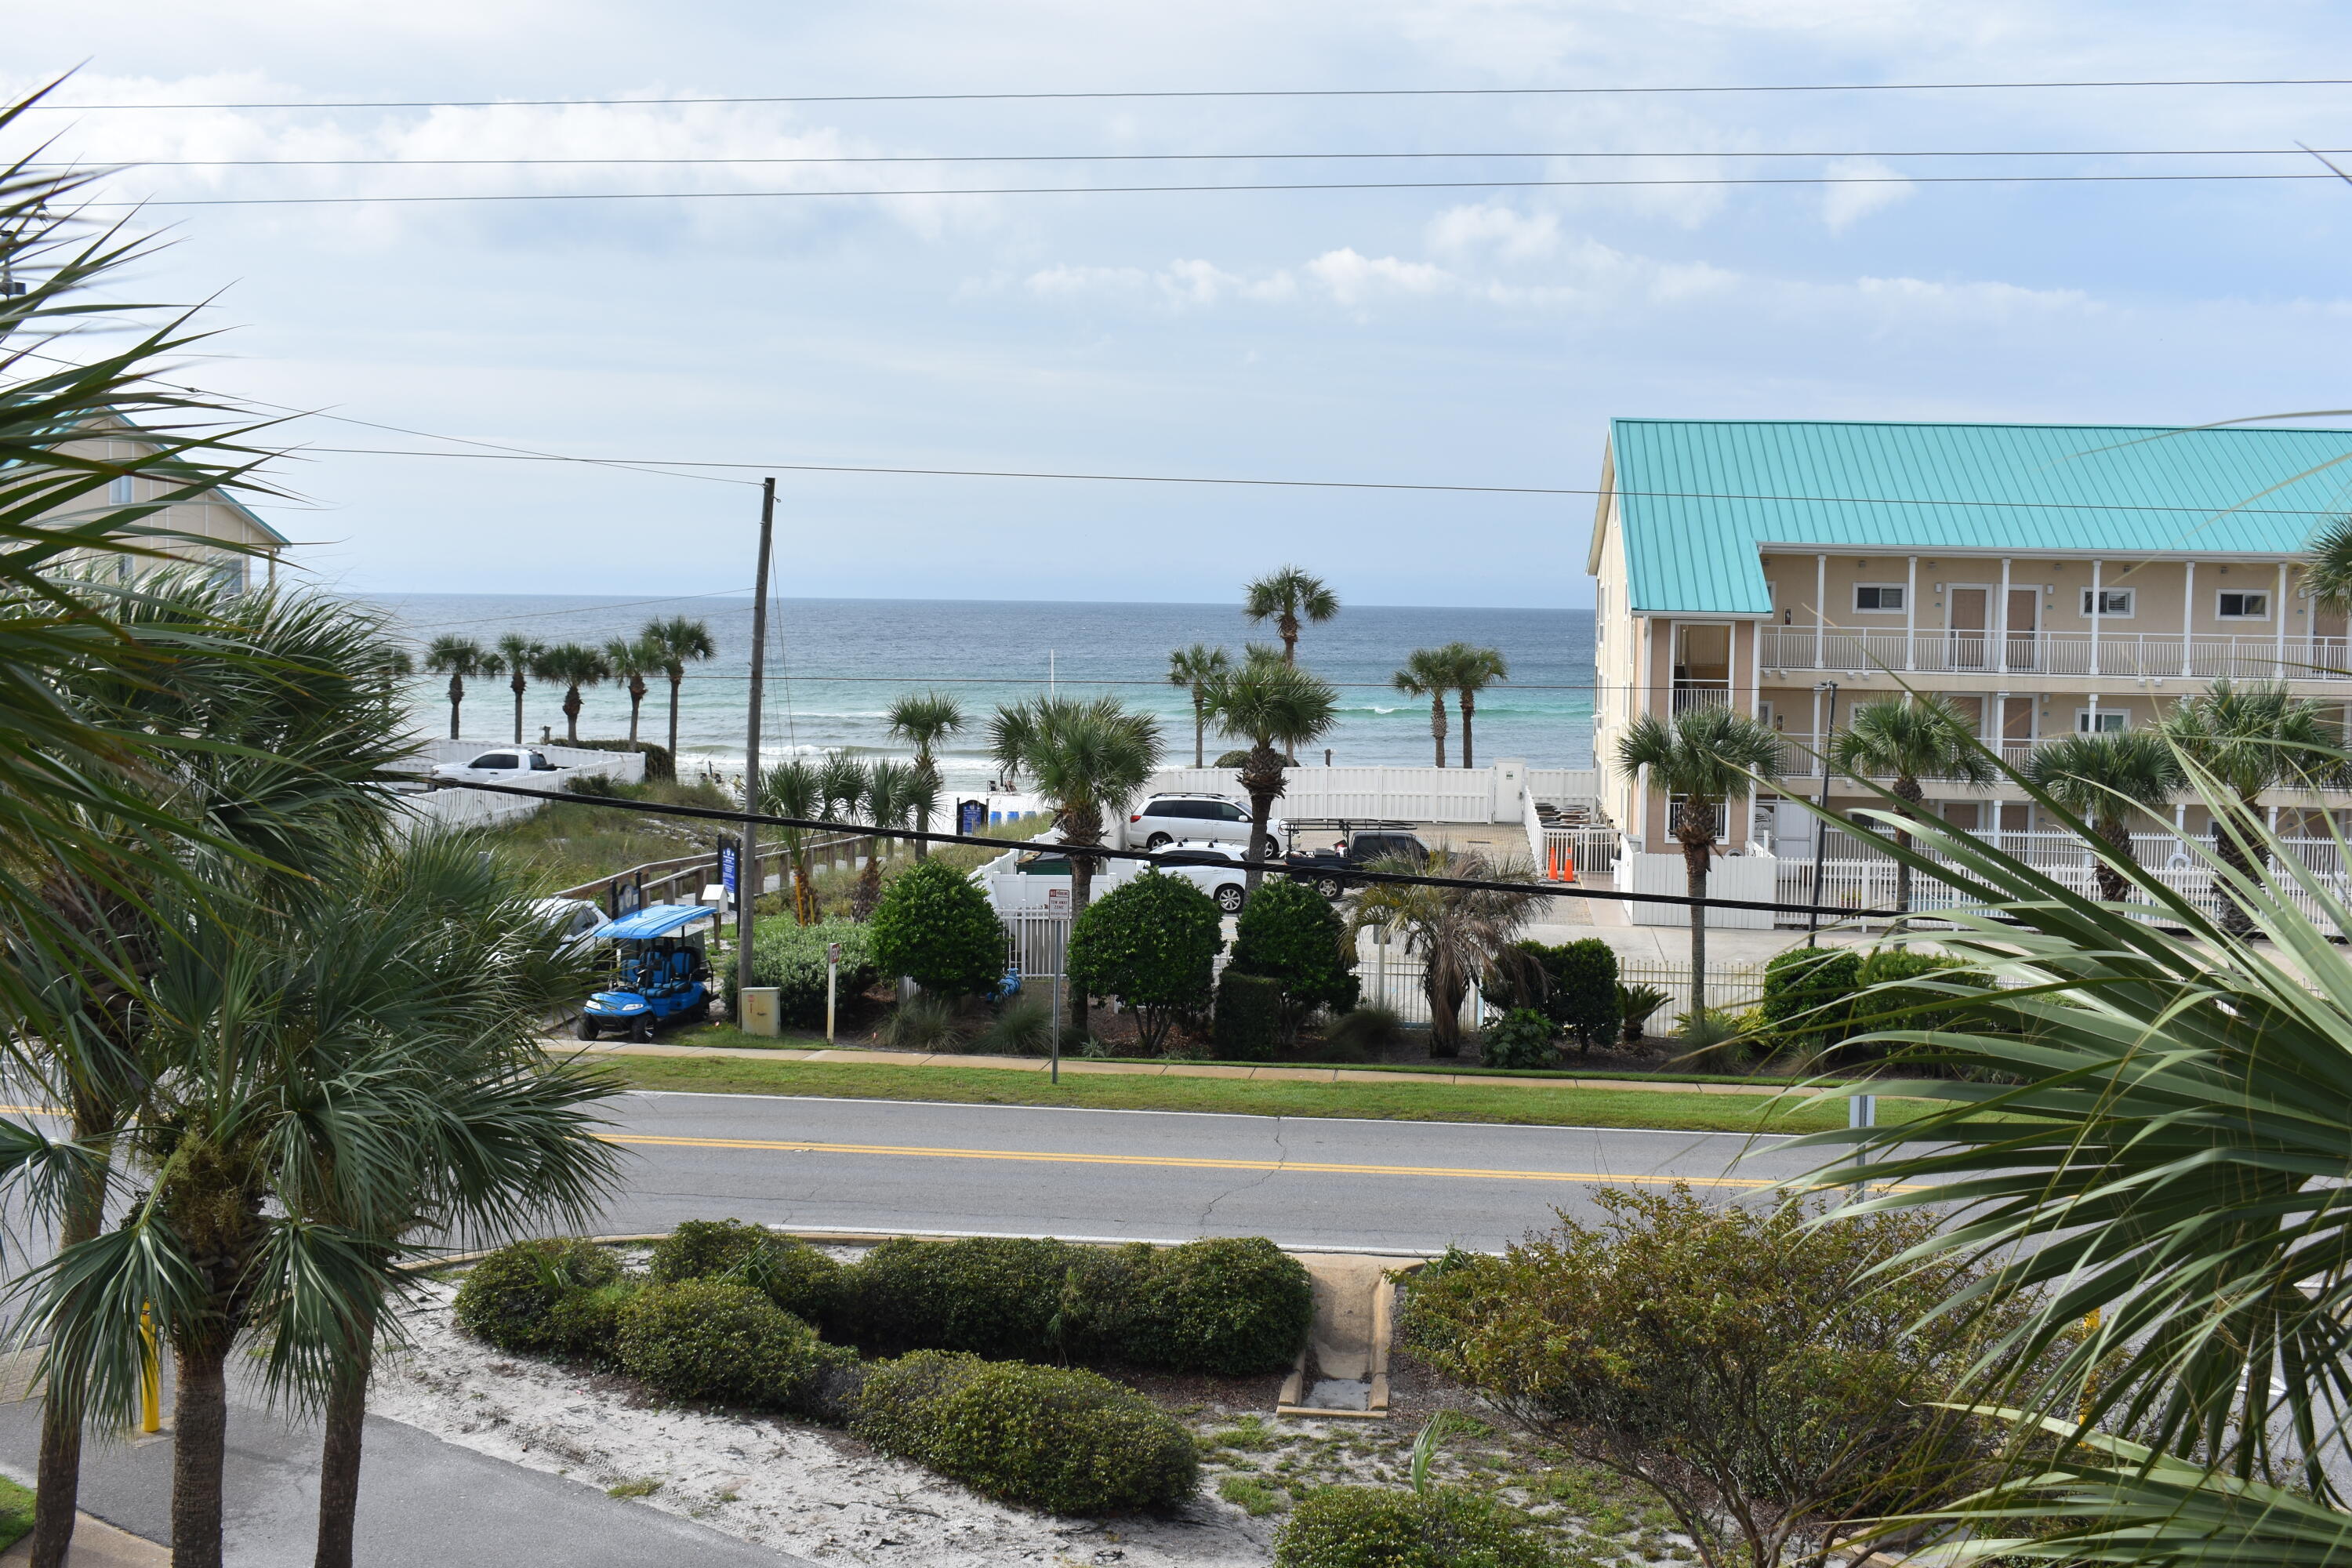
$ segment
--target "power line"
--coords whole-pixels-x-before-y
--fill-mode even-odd
[[[157,198],[142,201],[79,203],[83,210],[391,204],[842,198],[1469,189],[1510,189],[2061,184],[2219,183],[2340,180],[2335,173],[2211,173],[2204,174],[2140,174],[1810,176],[1724,176],[1641,179],[1479,180],[1255,183],[1248,184],[995,187],[970,187],[399,195],[328,196]]]
[[[1496,159],[1895,159],[2116,157],[2242,157],[2302,156],[2309,153],[2352,154],[2352,149],[2289,148],[1773,151],[1467,151],[994,154],[754,155],[674,157],[341,158],[100,159],[26,164],[26,168],[48,171],[88,168],[91,163],[124,167],[409,167],[813,165],[1206,162],[1398,161]]]
[[[28,108],[47,112],[125,111],[551,107],[646,107],[692,105],[740,105],[1252,99],[1463,98],[1830,93],[1849,92],[2130,89],[2138,89],[2352,86],[2352,79],[2189,79],[1812,84],[1620,85],[1561,87],[1406,88],[1294,89],[1272,89],[665,97],[661,98],[425,100],[237,101],[189,103],[32,103]]]

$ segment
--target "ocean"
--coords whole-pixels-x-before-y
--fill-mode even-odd
[[[885,710],[900,694],[935,690],[964,704],[969,727],[940,753],[943,779],[952,788],[975,788],[991,775],[981,727],[994,706],[1055,689],[1077,696],[1108,692],[1160,718],[1168,764],[1190,764],[1193,742],[1190,695],[1166,682],[1168,653],[1198,641],[1225,647],[1238,659],[1245,641],[1278,642],[1270,627],[1251,627],[1233,605],[781,599],[772,602],[762,750],[769,760],[841,750],[861,756],[908,755],[887,733]],[[1395,692],[1389,679],[1412,649],[1454,640],[1498,648],[1509,662],[1510,680],[1480,695],[1476,708],[1476,761],[1519,756],[1536,766],[1586,767],[1591,758],[1592,616],[1589,610],[1348,606],[1330,623],[1304,628],[1298,660],[1340,689],[1340,719],[1326,742],[1335,764],[1429,763],[1428,704]],[[409,595],[370,596],[419,647],[446,634],[491,646],[509,631],[544,642],[602,643],[635,635],[648,619],[682,616],[706,622],[719,651],[714,660],[690,668],[680,692],[680,750],[687,773],[703,760],[740,768],[745,732],[751,606],[748,595],[654,600],[549,595]],[[504,678],[467,682],[462,733],[488,742],[513,739],[513,700]],[[583,691],[583,738],[626,735],[626,690],[610,685]],[[561,689],[533,681],[524,696],[525,738],[564,734]],[[407,690],[420,729],[447,734],[446,678],[420,674]],[[667,732],[667,682],[655,677],[641,716],[640,736],[660,742]],[[1459,710],[1450,714],[1449,762],[1459,763]],[[1211,731],[1208,757],[1230,746]]]

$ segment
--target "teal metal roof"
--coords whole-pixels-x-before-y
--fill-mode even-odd
[[[1617,419],[1611,426],[1612,470],[1622,519],[1633,611],[1769,616],[1772,609],[1759,555],[1762,546],[1824,546],[1832,550],[2282,555],[2298,552],[2324,520],[2352,510],[2352,430]]]

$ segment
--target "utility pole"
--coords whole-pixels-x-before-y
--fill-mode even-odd
[[[1814,738],[1821,748],[1821,792],[1819,805],[1824,817],[1828,812],[1831,781],[1830,742],[1834,733],[1839,687],[1834,681],[1815,686],[1816,695],[1825,690],[1828,696],[1827,730]],[[1815,947],[1825,870],[1826,835],[1830,827],[1826,820],[1817,819],[1814,824],[1815,848],[1811,896],[1808,911],[1808,948]]]
[[[760,805],[761,701],[776,480],[771,476],[763,480],[756,566],[749,688],[749,700],[740,876],[746,880],[738,924],[737,984],[738,1023],[746,1018],[742,993],[754,985],[753,961],[757,900],[765,884],[759,862],[757,817]]]

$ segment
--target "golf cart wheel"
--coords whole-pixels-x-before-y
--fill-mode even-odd
[[[1343,883],[1337,877],[1323,877],[1316,879],[1313,885],[1317,893],[1328,900],[1337,900],[1343,893]]]
[[[594,1041],[598,1037],[598,1025],[593,1017],[583,1013],[577,1021],[576,1031],[578,1038],[583,1041]]]
[[[1215,901],[1221,912],[1224,914],[1237,914],[1243,909],[1245,899],[1244,889],[1234,885],[1226,885],[1216,889]]]
[[[635,1043],[646,1043],[652,1039],[652,1023],[650,1015],[641,1014],[631,1019],[629,1026],[629,1039]]]
[[[1145,847],[1150,851],[1157,851],[1164,848],[1173,841],[1171,836],[1163,832],[1151,834],[1147,840]]]

